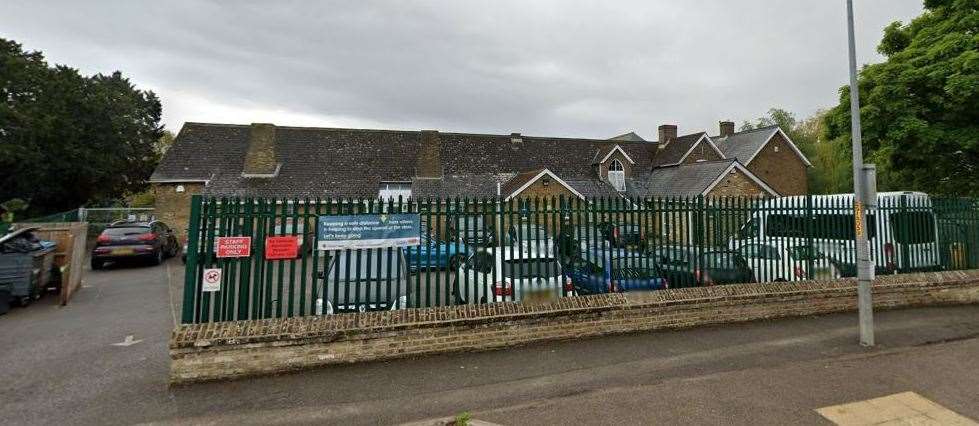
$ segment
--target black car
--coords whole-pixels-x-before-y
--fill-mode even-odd
[[[661,246],[652,251],[663,276],[669,280],[671,288],[688,287],[702,285],[745,283],[754,282],[753,273],[746,259],[735,251],[710,249],[699,253],[699,261],[693,262],[697,257],[697,251],[693,247],[683,246]]]
[[[162,263],[165,258],[175,256],[180,250],[180,246],[172,229],[163,223],[158,221],[150,222],[115,222],[104,229],[97,239],[91,258],[91,269],[101,269],[108,261],[133,260],[146,260],[155,265]]]
[[[610,222],[606,222],[596,225],[603,238],[608,241],[614,247],[626,247],[631,246],[642,247],[645,243],[644,233],[639,225],[631,224],[618,224]]]

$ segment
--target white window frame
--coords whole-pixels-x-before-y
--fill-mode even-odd
[[[618,159],[614,159],[609,164],[607,172],[608,181],[617,191],[622,192],[626,191],[624,167],[622,163]]]

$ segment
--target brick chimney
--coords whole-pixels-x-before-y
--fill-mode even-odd
[[[661,147],[665,145],[677,137],[677,125],[665,124],[658,127],[658,142]]]
[[[249,130],[249,142],[245,157],[244,165],[242,173],[242,177],[268,178],[275,177],[278,173],[280,166],[279,158],[277,154],[276,143],[276,128],[274,124],[266,123],[252,123]]]
[[[735,132],[735,123],[731,121],[722,121],[719,123],[720,135],[721,138],[733,135]]]
[[[441,143],[439,131],[434,130],[421,130],[421,140],[416,162],[416,176],[420,178],[426,178],[437,179],[443,177],[440,155],[440,147]]]

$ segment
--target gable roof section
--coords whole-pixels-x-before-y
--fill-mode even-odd
[[[647,141],[646,140],[631,130],[630,132],[615,136],[609,139],[610,140],[628,141],[639,142]]]
[[[734,160],[729,167],[722,172],[713,183],[712,183],[704,190],[704,194],[710,192],[715,186],[721,182],[726,175],[734,169],[736,169],[742,173],[758,185],[771,196],[776,197],[780,196],[780,194],[751,172],[738,161]]]
[[[644,176],[631,182],[631,191],[638,196],[668,197],[679,196],[695,196],[707,193],[723,179],[731,170],[736,168],[757,183],[770,194],[777,196],[776,192],[762,182],[735,159],[691,163],[657,168]]]
[[[627,161],[631,164],[635,164],[635,161],[617,144],[611,145],[600,148],[595,157],[593,164],[599,164],[603,163],[609,159],[613,153],[618,152],[622,154]]]
[[[787,142],[789,146],[803,161],[808,166],[812,166],[811,162],[805,156],[788,136],[779,126],[775,125],[741,132],[725,137],[714,137],[715,143],[727,158],[735,158],[744,164],[749,164],[761,151],[776,134],[780,134]]]
[[[678,137],[665,145],[662,149],[658,150],[652,161],[653,167],[662,167],[675,165],[681,163],[695,148],[700,143],[705,142],[722,157],[726,157],[722,151],[716,146],[706,132],[700,132]]]
[[[546,176],[550,177],[553,181],[565,187],[576,196],[580,198],[584,198],[584,196],[569,184],[549,170],[547,168],[518,173],[513,178],[501,184],[501,190],[500,194],[505,197],[505,202],[518,195],[538,180]]]

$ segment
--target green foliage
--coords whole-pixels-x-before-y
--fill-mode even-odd
[[[862,132],[866,160],[877,164],[880,190],[918,190],[939,194],[979,196],[979,105],[979,3],[975,0],[929,0],[924,3],[927,11],[907,25],[893,23],[886,28],[878,51],[887,56],[886,62],[865,66],[860,72],[858,85],[860,92]],[[850,95],[848,86],[840,89],[840,103],[827,114],[825,121],[827,137],[846,146],[850,146]]]
[[[470,424],[471,420],[471,412],[464,412],[455,416],[453,425],[458,426],[465,426]]]
[[[26,210],[29,206],[27,202],[19,198],[14,198],[1,203],[0,204],[0,210],[2,210],[2,215],[0,218],[3,222],[14,222],[15,214],[16,213]]]
[[[161,104],[154,93],[137,89],[118,71],[108,75],[81,76],[77,70],[61,65],[50,67],[39,52],[27,52],[16,42],[0,38],[0,96],[5,102],[0,103],[0,199],[21,198],[29,200],[33,215],[71,209],[87,203],[116,198],[143,190],[159,158],[155,146],[162,137]]]

